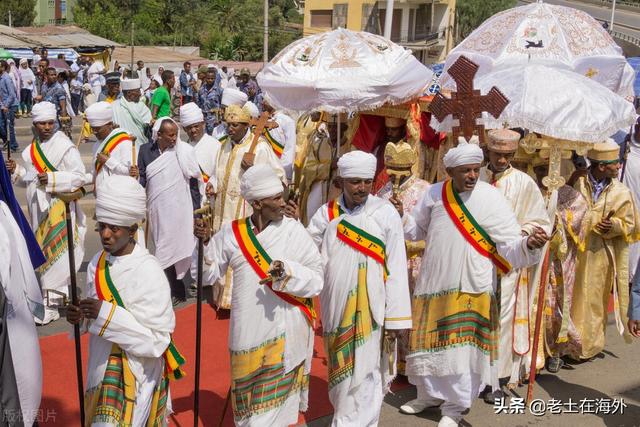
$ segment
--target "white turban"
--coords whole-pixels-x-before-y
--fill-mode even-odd
[[[112,105],[107,102],[97,102],[86,108],[85,112],[87,120],[91,127],[97,127],[102,126],[113,121],[113,112]]]
[[[204,117],[201,109],[193,101],[188,103],[184,104],[180,107],[180,122],[183,127],[189,126],[196,123],[204,122]]]
[[[282,183],[273,169],[267,164],[258,164],[246,170],[240,180],[240,188],[241,196],[247,201],[261,200],[266,198],[275,196],[283,192],[284,188]]]
[[[243,92],[239,90],[231,88],[224,88],[221,100],[221,104],[225,106],[236,105],[242,107],[248,100],[248,96]]]
[[[260,114],[258,107],[252,102],[251,101],[247,101],[244,105],[243,109],[244,108],[249,111],[252,118],[257,118],[261,115]]]
[[[177,123],[172,118],[168,117],[162,117],[156,121],[152,129],[152,140],[156,142],[158,135],[158,133],[164,121],[170,121],[176,125],[178,129],[177,137],[177,141],[175,142],[179,142],[181,138],[180,135],[180,129]]]
[[[96,221],[111,225],[128,227],[140,222],[146,217],[146,194],[144,189],[134,178],[124,175],[109,175],[102,182],[96,197]]]
[[[377,168],[377,159],[373,154],[360,151],[352,151],[347,153],[346,153],[340,157],[337,164],[339,171],[339,176],[343,178],[350,178],[373,179]]]
[[[140,79],[123,79],[125,80],[121,80],[121,88],[123,91],[140,89],[141,87]]]
[[[444,157],[443,161],[445,168],[452,168],[463,165],[474,164],[480,164],[484,159],[484,155],[482,150],[478,144],[478,137],[474,135],[468,143],[464,137],[459,137],[457,146],[448,150]]]
[[[32,119],[34,123],[41,122],[45,122],[57,119],[57,113],[56,106],[52,103],[45,101],[35,104],[32,108]]]

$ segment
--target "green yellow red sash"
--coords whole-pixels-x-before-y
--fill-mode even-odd
[[[249,218],[232,221],[232,229],[241,250],[246,259],[261,280],[267,277],[269,268],[272,260],[258,241],[252,229]],[[285,301],[299,308],[305,316],[311,325],[313,325],[316,315],[311,298],[303,298],[294,296],[286,293],[273,290],[273,284],[270,280],[267,285],[276,295]]]
[[[48,160],[44,154],[41,147],[40,143],[35,139],[31,143],[30,149],[30,153],[31,161],[38,173],[53,172],[58,171]]]
[[[386,282],[389,273],[386,262],[385,244],[378,238],[355,226],[344,219],[339,222],[337,229],[337,238],[342,241],[357,251],[371,258],[383,266],[383,277]]]
[[[271,134],[268,129],[265,128],[263,134],[266,140],[268,141],[277,157],[281,158],[282,155],[284,150],[284,145],[283,145],[274,138]]]
[[[131,139],[128,133],[124,131],[119,131],[104,141],[100,148],[99,153],[110,155],[115,148],[123,141],[131,140]],[[103,165],[99,164],[96,157],[95,165],[96,171],[98,173],[102,166]]]
[[[328,215],[329,221],[331,221],[336,218],[337,218],[344,213],[343,209],[339,206],[338,199],[335,199],[330,201],[327,204]]]
[[[512,268],[509,262],[498,253],[495,243],[486,232],[476,221],[467,209],[454,188],[451,180],[447,180],[443,185],[442,190],[442,194],[443,204],[453,223],[467,241],[482,255],[490,259],[499,271],[503,274],[508,273]]]
[[[99,258],[96,269],[95,276],[95,285],[97,294],[100,299],[111,303],[121,307],[125,308],[122,300],[111,278],[109,271],[109,266],[106,260],[107,254],[104,250]],[[185,372],[179,367],[184,364],[185,360],[176,347],[172,339],[163,356],[165,360],[165,369],[168,376],[173,379],[179,379],[185,376]],[[113,314],[114,310],[112,310],[107,321],[104,326],[100,334],[104,332]]]

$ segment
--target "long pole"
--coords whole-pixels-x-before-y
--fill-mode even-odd
[[[131,74],[131,78],[133,78],[134,64],[134,28],[135,24],[132,18],[131,25],[131,62],[130,66]]]
[[[65,212],[68,250],[68,254],[70,273],[70,293],[73,306],[79,306],[77,291],[76,280],[75,260],[72,222],[70,210],[70,202],[65,200]],[[75,354],[76,362],[77,387],[80,410],[81,427],[85,425],[84,396],[84,391],[82,371],[82,364],[80,338],[80,325],[75,323],[74,328]]]
[[[612,32],[614,28],[614,22],[616,6],[616,0],[613,0],[612,5],[612,10],[610,24],[610,31]]]
[[[384,32],[383,36],[390,40],[391,38],[392,23],[394,3],[394,0],[386,0],[385,21],[384,28]]]
[[[269,13],[269,0],[264,0],[264,25],[263,48],[263,62],[265,66],[268,61],[268,51],[269,43],[268,39]]]
[[[199,411],[200,376],[201,341],[202,313],[202,287],[203,265],[203,252],[204,246],[202,238],[198,238],[197,279],[196,306],[196,350],[195,363],[194,408],[194,427],[198,427]]]
[[[8,26],[11,27],[12,27],[12,13],[10,9],[8,12]]]

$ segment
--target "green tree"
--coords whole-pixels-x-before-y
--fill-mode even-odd
[[[36,0],[2,0],[0,3],[0,24],[5,25],[9,25],[9,10],[11,13],[11,23],[13,27],[27,26],[32,26],[36,14],[35,11]]]
[[[486,19],[499,12],[516,6],[516,0],[459,0],[456,5],[456,19],[460,40],[466,37],[475,29],[483,23]]]

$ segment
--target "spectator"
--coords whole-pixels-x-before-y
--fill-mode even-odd
[[[162,73],[162,79],[163,83],[154,93],[151,101],[152,119],[152,124],[156,120],[163,117],[171,117],[171,92],[175,84],[175,79],[174,72],[170,70],[167,70]]]
[[[71,98],[69,84],[69,77],[66,71],[61,71],[63,72],[58,73],[58,83],[60,83],[64,90],[66,95],[66,103],[65,101],[67,115],[70,117],[74,117],[76,115],[72,107],[71,102]]]
[[[15,133],[14,121],[19,105],[17,95],[13,81],[9,74],[9,66],[6,60],[0,60],[0,136],[3,140],[5,150],[8,144],[12,152],[16,152],[18,148]]]
[[[42,87],[41,93],[35,99],[37,102],[46,101],[53,103],[56,107],[59,124],[64,132],[70,135],[71,131],[71,125],[70,118],[67,113],[67,96],[65,91],[61,84],[58,81],[58,76],[55,68],[49,67],[46,73],[46,80]]]
[[[30,117],[33,100],[33,93],[35,89],[35,82],[36,78],[34,73],[28,66],[28,61],[26,58],[22,58],[19,63],[19,70],[21,82],[20,99],[20,107],[18,115]]]
[[[180,75],[179,79],[182,98],[182,104],[185,104],[194,101],[196,80],[191,72],[191,63],[187,61],[183,65],[184,67]]]
[[[151,101],[156,89],[160,86],[158,81],[154,79],[149,80],[151,81],[149,86],[145,92],[146,101],[147,105],[151,105]]]
[[[70,92],[72,109],[77,116],[81,110],[82,97],[83,93],[82,86],[83,88],[83,83],[80,77],[81,69],[76,72],[71,71]]]

